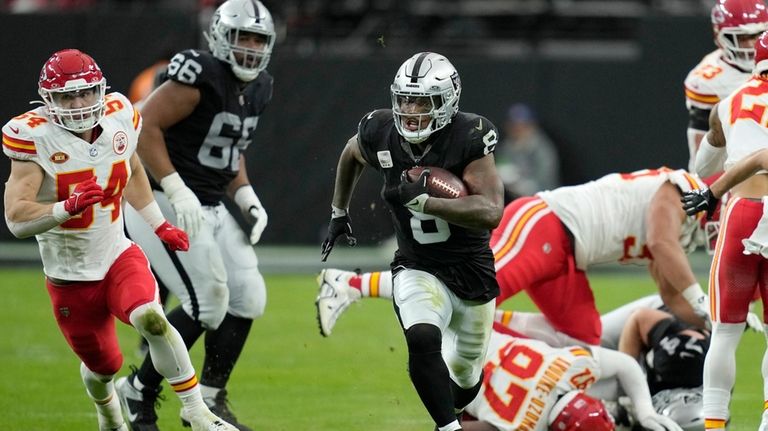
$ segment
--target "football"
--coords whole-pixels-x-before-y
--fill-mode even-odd
[[[429,168],[430,172],[427,182],[427,190],[429,195],[433,197],[452,199],[467,196],[468,192],[466,185],[461,179],[449,171],[439,167],[417,167],[410,168],[407,172],[408,179],[412,182],[418,179],[425,168]]]

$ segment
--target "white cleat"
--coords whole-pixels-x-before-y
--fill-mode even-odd
[[[104,405],[96,407],[99,431],[130,431],[123,417],[117,393],[113,393],[109,402]]]
[[[315,302],[317,311],[317,318],[319,325],[321,335],[326,337],[331,335],[332,330],[337,320],[344,311],[354,302],[360,298],[360,291],[349,286],[349,279],[357,274],[351,271],[344,271],[336,269],[325,269],[320,272],[317,278],[318,283],[320,287],[318,295]]]
[[[181,409],[181,415],[182,423],[187,423],[191,425],[192,431],[238,431],[238,429],[232,425],[226,422],[214,414],[206,407],[202,407],[193,414],[188,413],[185,409]]]

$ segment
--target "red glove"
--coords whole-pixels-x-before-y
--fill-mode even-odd
[[[91,177],[91,178],[76,185],[73,192],[69,198],[64,201],[64,209],[71,215],[77,215],[92,205],[102,201],[104,198],[104,193],[101,187],[96,182],[96,177]]]
[[[156,235],[173,251],[187,251],[189,248],[189,241],[188,236],[185,231],[171,224],[167,221],[166,221],[155,230]]]

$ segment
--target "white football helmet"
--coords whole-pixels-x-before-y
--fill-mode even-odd
[[[660,391],[652,397],[653,406],[657,413],[663,416],[667,416],[674,421],[685,431],[704,431],[705,427],[704,421],[702,388],[678,388],[676,389],[668,389]]]
[[[258,0],[228,0],[218,7],[214,14],[210,26],[209,33],[204,32],[204,36],[208,42],[210,50],[215,57],[230,64],[233,72],[239,79],[246,82],[254,80],[262,70],[266,69],[270,59],[275,40],[274,22],[270,13],[264,5]],[[237,45],[238,39],[241,32],[252,33],[263,35],[266,39],[266,44],[262,50],[246,48]],[[239,59],[235,54],[239,55]]]
[[[461,82],[457,71],[447,58],[440,54],[429,52],[424,52],[416,54],[404,62],[398,70],[391,86],[392,106],[395,126],[399,134],[408,142],[416,144],[424,141],[433,133],[443,128],[450,123],[458,111],[461,91]],[[404,98],[428,97],[431,101],[431,108],[428,112],[417,114],[409,113],[401,111],[401,103]],[[424,127],[409,131],[403,124],[406,118],[416,118],[428,117],[429,123]]]

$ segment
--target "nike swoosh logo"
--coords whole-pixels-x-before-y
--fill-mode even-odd
[[[128,410],[129,411],[125,411],[126,415],[127,416],[130,423],[134,423],[136,420],[138,416],[138,413],[133,413]],[[125,410],[127,410],[126,408]]]
[[[342,274],[338,275],[335,279],[336,282],[339,282],[341,277],[342,277]]]
[[[372,119],[373,116],[376,111],[371,112],[368,116],[367,119],[370,119],[368,120]]]
[[[12,126],[8,126],[10,127],[8,128],[16,134],[20,133],[19,132],[19,129]]]
[[[482,124],[482,119],[480,119],[479,122],[478,126],[477,126],[474,128],[480,131],[483,129]]]

